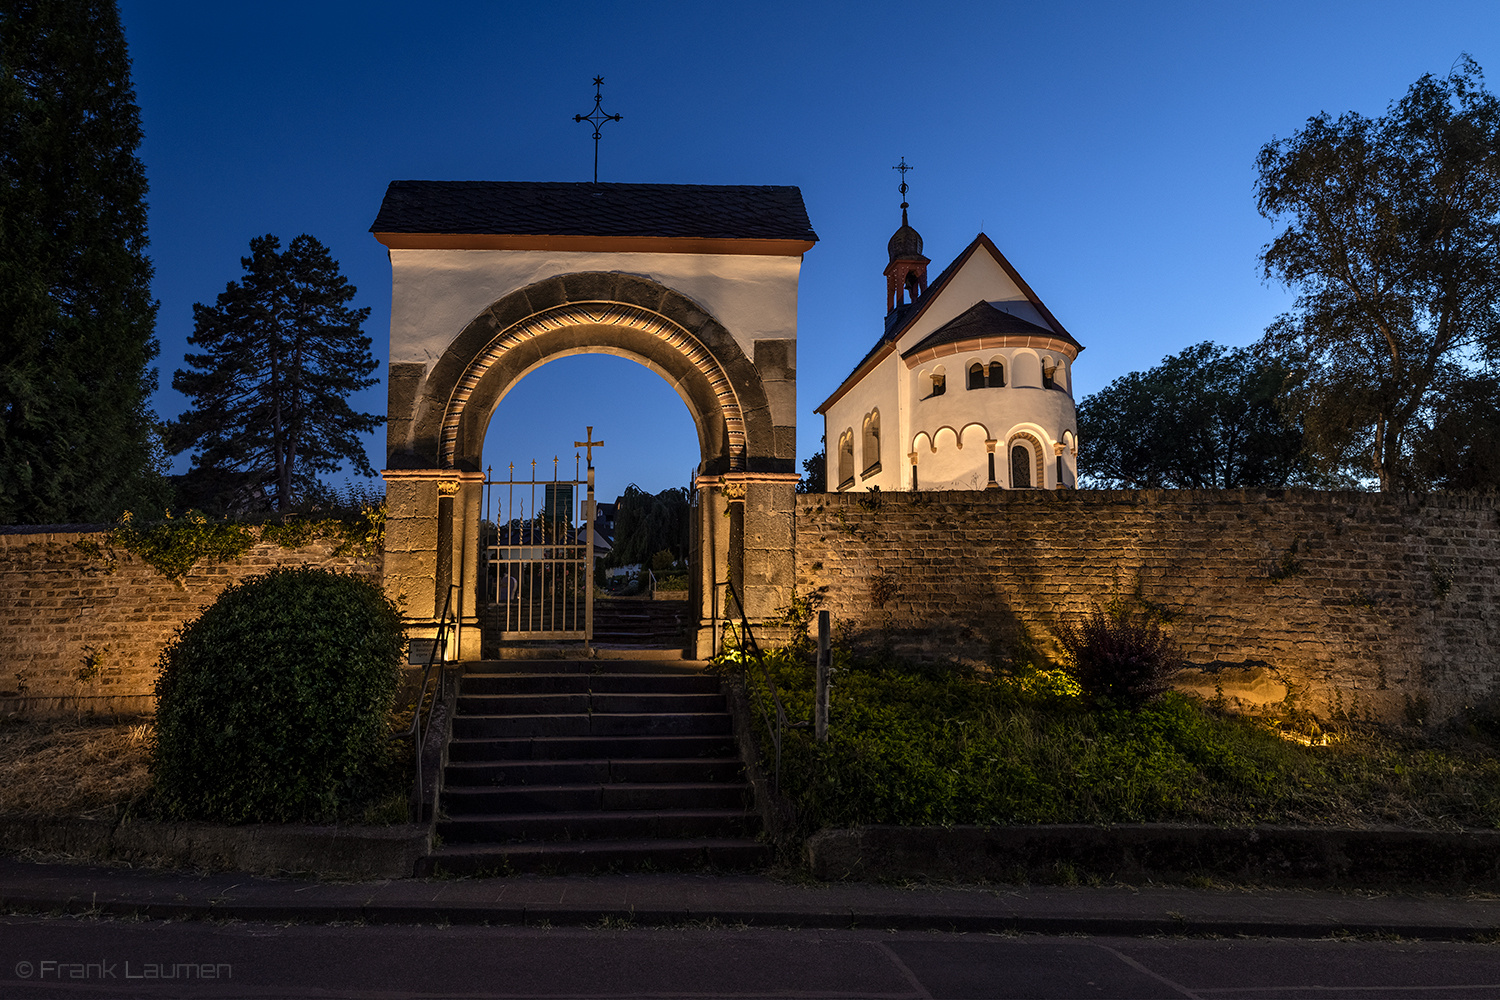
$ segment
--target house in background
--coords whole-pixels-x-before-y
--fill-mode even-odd
[[[986,234],[981,233],[929,286],[921,236],[909,224],[903,201],[902,224],[888,242],[887,313],[883,335],[842,384],[817,410],[825,419],[828,490],[960,490],[1076,487],[1078,440],[1071,368],[1083,346],[1066,331]]]

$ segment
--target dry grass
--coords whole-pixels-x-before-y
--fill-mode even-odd
[[[148,722],[144,720],[99,722],[95,721],[0,719],[0,812],[55,816],[86,815],[121,806],[148,788],[147,753]]]

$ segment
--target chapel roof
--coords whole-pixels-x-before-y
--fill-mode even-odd
[[[935,330],[909,349],[902,352],[903,359],[923,351],[944,345],[988,337],[1005,337],[1026,336],[1059,339],[1082,349],[1076,340],[1064,331],[1059,332],[1043,327],[1005,311],[986,301],[981,300],[961,314]]]
[[[452,236],[662,239],[709,241],[768,241],[810,244],[817,241],[798,187],[784,186],[401,180],[391,182],[371,231],[384,237],[391,233]],[[386,245],[413,245],[411,240],[397,237]]]
[[[814,412],[822,413],[862,379],[865,373],[892,350],[899,339],[943,292],[951,279],[976,252],[988,252],[1052,329],[1036,328],[1048,335],[1083,349],[1056,319],[987,235],[982,232],[939,275],[919,298],[912,303],[899,307],[888,316],[886,330],[838,387]],[[957,316],[949,325],[961,318]]]

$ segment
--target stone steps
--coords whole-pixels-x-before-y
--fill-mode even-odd
[[[757,839],[761,829],[718,679],[683,661],[505,660],[469,664],[461,680],[437,828],[441,843],[424,865],[427,873],[492,874],[529,871],[572,872],[621,870],[742,869],[761,867],[770,860],[769,848]]]
[[[594,605],[592,640],[595,644],[671,648],[681,648],[686,640],[685,630],[688,620],[688,602],[609,598],[597,598]]]
[[[497,763],[489,760],[451,762],[447,772],[448,787],[520,786],[667,781],[689,783],[738,781],[744,766],[738,757],[726,756],[718,758],[684,759],[680,758],[524,760],[514,760]]]
[[[733,741],[724,735],[694,736],[650,736],[631,735],[612,737],[521,737],[457,740],[450,741],[449,761],[579,760],[609,758],[684,757],[718,757],[738,753]]]
[[[555,843],[512,843],[492,845],[457,844],[443,847],[438,869],[447,874],[489,877],[528,872],[555,874],[583,874],[617,871],[694,871],[710,869],[743,871],[764,867],[768,858],[766,846],[752,838],[714,838],[705,838],[587,841]]]

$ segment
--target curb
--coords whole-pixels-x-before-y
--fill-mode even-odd
[[[665,928],[707,925],[786,929],[928,931],[958,933],[1115,936],[1268,937],[1311,939],[1335,936],[1388,937],[1444,941],[1493,941],[1500,932],[1500,919],[1495,922],[1244,918],[1227,917],[1062,915],[1007,912],[890,912],[839,908],[829,909],[639,908],[632,906],[579,907],[562,904],[419,903],[415,902],[314,903],[150,900],[119,898],[102,901],[77,895],[66,898],[21,892],[0,894],[0,912],[166,920],[326,923],[364,923],[375,925],[447,924],[542,927]]]

